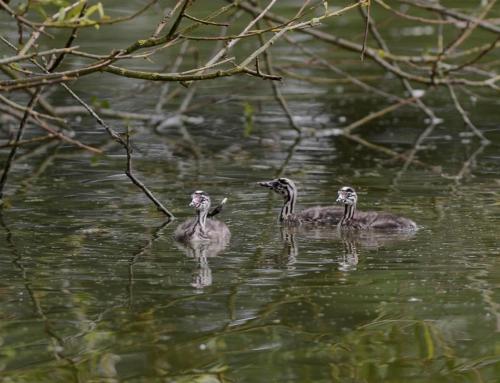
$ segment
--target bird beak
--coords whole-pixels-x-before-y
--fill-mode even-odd
[[[336,200],[337,203],[341,203],[345,202],[345,197],[344,193],[339,192],[338,194],[338,198]]]
[[[200,205],[200,197],[198,195],[194,194],[191,203],[188,205],[191,207],[193,207],[198,208]]]
[[[274,180],[272,181],[263,181],[256,183],[260,186],[266,187],[269,188],[273,188]]]

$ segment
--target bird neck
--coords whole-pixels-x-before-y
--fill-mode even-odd
[[[203,232],[205,229],[206,221],[209,209],[206,209],[202,210],[197,210],[197,213],[195,225],[200,227],[200,228]]]
[[[281,210],[279,219],[280,221],[281,222],[285,220],[294,214],[296,201],[297,197],[297,192],[295,189],[288,185],[287,189],[287,193],[285,196],[284,200],[284,204]]]
[[[340,226],[348,224],[349,222],[353,217],[356,210],[356,204],[352,204],[352,205],[345,204],[344,207],[344,214],[340,222]]]

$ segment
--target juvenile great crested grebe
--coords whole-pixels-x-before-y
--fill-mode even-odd
[[[210,218],[208,218],[218,213],[225,201],[211,213],[209,211],[211,204],[210,197],[203,191],[195,191],[192,195],[192,200],[189,206],[195,207],[196,213],[196,217],[184,222],[177,227],[174,233],[174,238],[180,242],[203,241],[208,241],[226,243],[230,240],[230,232],[228,228],[223,222]]]
[[[398,216],[387,212],[369,211],[362,212],[356,210],[357,199],[357,195],[355,191],[352,187],[344,186],[338,192],[337,202],[344,205],[344,213],[338,225],[339,228],[368,229],[394,230],[401,231],[414,231],[417,229],[417,225],[411,220],[407,218]]]
[[[319,206],[306,209],[299,212],[295,213],[295,206],[297,199],[297,188],[292,180],[285,178],[280,178],[269,181],[259,182],[260,186],[266,187],[283,196],[284,203],[279,216],[279,220],[281,223],[293,225],[309,224],[318,225],[337,225],[342,217],[343,215],[343,211],[340,207],[331,206],[323,207]]]

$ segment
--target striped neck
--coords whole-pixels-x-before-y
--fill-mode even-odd
[[[347,204],[345,204],[344,207],[344,214],[342,218],[339,223],[340,226],[344,226],[348,224],[353,217],[356,209],[356,204],[351,204],[353,205]]]
[[[197,210],[197,214],[196,219],[195,226],[199,226],[202,232],[206,230],[205,229],[206,221],[209,209],[204,209],[206,210]]]
[[[297,191],[292,185],[288,185],[287,184],[286,189],[284,196],[284,204],[281,210],[279,218],[279,221],[282,222],[289,218],[290,216],[294,214],[296,201],[297,197]]]

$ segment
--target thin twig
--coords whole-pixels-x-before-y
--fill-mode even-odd
[[[397,173],[393,180],[393,186],[395,186],[401,178],[406,171],[410,165],[414,160],[417,153],[422,147],[422,143],[434,130],[437,124],[431,123],[417,138],[414,143],[412,149],[407,153],[406,157],[405,162],[402,167]]]
[[[451,175],[443,174],[443,177],[454,180],[455,184],[458,185],[465,177],[471,170],[474,166],[475,162],[477,158],[489,144],[488,142],[482,142],[480,146],[475,150],[463,164],[461,168],[456,175]]]
[[[360,80],[360,78],[352,76],[348,73],[334,65],[311,50],[306,47],[305,45],[293,40],[288,36],[285,36],[285,39],[290,43],[298,47],[302,51],[310,56],[315,60],[334,72],[338,74],[348,81],[351,82],[359,87],[364,90],[369,91],[393,101],[401,101],[404,99],[394,94],[388,93],[382,90],[377,87],[372,86]]]
[[[258,16],[253,19],[244,29],[237,38],[233,39],[222,49],[215,54],[204,66],[208,66],[213,64],[219,61],[222,57],[226,55],[229,50],[240,41],[241,37],[245,35],[269,10],[274,4],[278,0],[271,0],[267,6],[262,10],[258,12]],[[249,63],[242,65],[245,66]]]
[[[464,122],[478,138],[480,138],[482,143],[486,144],[491,143],[474,124],[473,124],[468,115],[461,105],[452,86],[448,84],[447,88],[448,88],[450,95],[455,107],[459,113],[462,118]]]
[[[392,73],[398,77],[408,80],[430,85],[460,84],[481,87],[489,87],[493,89],[499,89],[496,83],[500,81],[500,75],[495,75],[485,80],[471,80],[464,78],[451,77],[432,79],[428,77],[410,73],[388,62],[387,59],[398,59],[398,56],[393,55],[389,52],[380,52],[380,50],[367,47],[365,53],[366,56],[370,58],[384,69]],[[310,35],[318,39],[340,47],[347,50],[355,52],[361,52],[362,45],[334,35],[311,28],[303,28],[304,23],[299,23],[288,30],[295,30],[301,33]],[[278,23],[285,23],[286,19],[271,12],[267,12],[263,17]],[[261,12],[261,9],[245,2],[237,3],[240,8],[254,12]],[[324,18],[343,13],[351,9],[355,6],[360,6],[366,2],[360,1],[352,6],[341,9],[334,14],[328,13]],[[408,62],[408,58],[399,58],[400,61]]]
[[[31,29],[36,30],[37,26],[33,23],[27,19],[20,15],[19,15],[6,4],[4,0],[0,0],[0,6],[8,13],[14,18],[15,18],[17,22],[18,22],[20,26],[21,24],[29,26]],[[42,32],[46,35],[50,37],[54,37],[53,36],[47,33],[48,32]]]
[[[471,66],[477,62],[483,57],[491,51],[497,47],[498,42],[500,42],[500,34],[492,43],[483,50],[476,56],[469,60],[455,67],[443,70],[443,72],[448,74],[449,73],[456,71],[458,71],[464,68]]]
[[[184,13],[188,6],[190,2],[190,0],[184,0],[181,10],[178,16],[170,30],[167,35],[167,40],[171,40],[176,32],[179,26],[184,15]]]
[[[391,149],[381,145],[375,144],[364,139],[356,135],[348,134],[344,134],[343,137],[355,142],[372,150],[380,152],[400,161],[408,161],[408,157],[403,153],[399,153]],[[441,174],[440,170],[437,168],[421,161],[417,159],[413,159],[411,162],[417,165],[428,168],[435,173]]]
[[[369,0],[367,4],[367,9],[365,15],[365,28],[361,53],[361,61],[364,61],[364,56],[365,54],[369,31],[369,26],[371,22],[370,12],[371,8],[371,0]]]
[[[67,53],[80,47],[76,46],[72,46],[74,47],[52,49],[44,51],[38,52],[34,52],[29,54],[19,55],[9,57],[1,59],[0,60],[0,65],[2,65],[25,60],[32,58],[39,57],[65,52]]]
[[[0,179],[0,200],[3,200],[4,188],[7,181],[8,175],[19,146],[17,145],[19,141],[21,141],[23,136],[25,127],[29,116],[35,105],[41,92],[41,88],[39,88],[31,98],[27,106],[17,132],[13,145],[5,163],[2,175]]]
[[[288,120],[291,127],[300,135],[301,133],[301,129],[295,122],[292,114],[287,102],[282,93],[275,81],[271,81],[271,86],[275,97],[285,114]],[[266,70],[269,74],[273,75],[273,68],[271,55],[269,51],[264,51],[263,55],[266,65]],[[259,39],[261,45],[264,45],[264,40],[260,34]],[[258,65],[258,59],[256,65],[257,72],[259,72]]]
[[[62,118],[38,112],[37,112],[33,110],[30,113],[31,115],[50,120],[65,124],[66,120],[62,119]],[[0,102],[1,102],[13,108],[14,109],[22,111],[26,111],[28,109],[27,108],[12,101],[2,95],[0,95]]]
[[[53,134],[49,134],[44,136],[39,137],[35,137],[30,139],[25,140],[21,140],[17,142],[13,141],[9,141],[8,143],[0,145],[0,149],[9,147],[13,147],[15,145],[20,146],[27,145],[35,143],[44,142],[42,141],[52,140],[56,138]]]
[[[386,43],[378,29],[374,20],[372,20],[369,25],[369,29],[374,39],[377,43],[381,49],[382,49],[386,52],[391,52],[387,43]],[[436,123],[438,120],[433,111],[428,107],[424,103],[421,98],[417,97],[415,105],[417,106],[428,116],[431,123]],[[400,78],[400,79],[404,87],[410,95],[414,95],[415,91],[413,86],[408,79],[404,78]],[[388,59],[394,67],[400,70],[400,67],[398,63]],[[364,9],[361,9],[361,12],[364,13]]]
[[[106,18],[94,21],[95,20],[84,20],[84,22],[80,19],[68,22],[61,22],[57,21],[57,13],[55,20],[53,17],[52,21],[36,22],[32,23],[36,26],[40,26],[48,28],[65,29],[80,28],[87,28],[103,26],[116,24],[131,20],[135,18],[143,13],[153,5],[159,1],[157,0],[152,0],[147,3],[141,8],[129,15],[121,17],[111,18]],[[64,12],[68,12],[72,8],[81,2],[77,1],[73,4],[65,8]]]
[[[478,26],[486,30],[497,33],[500,33],[500,26],[495,25],[484,20],[478,20],[474,17],[445,7],[436,2],[416,0],[399,0],[399,2],[407,4],[424,9],[436,12],[460,21],[472,22],[473,23],[477,21]]]
[[[42,87],[39,87],[34,93],[27,106],[17,132],[15,140],[8,157],[0,180],[0,199],[3,199],[4,187],[5,186],[10,168],[17,152],[18,147],[17,143],[22,139],[27,121],[36,105],[40,96],[42,91]],[[91,148],[82,144],[78,141],[70,139],[61,133],[49,128],[49,127],[40,120],[38,120],[44,128],[53,134],[57,135],[59,138],[78,145],[89,148]],[[57,68],[64,58],[65,52],[61,52],[48,66],[45,70],[48,74]],[[76,36],[76,29],[74,29],[71,34],[66,43],[64,48],[69,48]],[[40,31],[35,31],[32,35],[30,42],[33,43],[38,37]],[[25,54],[28,48],[29,43],[21,50],[20,54]],[[42,26],[39,30],[43,30]],[[85,9],[85,3],[83,7]]]
[[[220,26],[226,27],[230,25],[227,23],[219,23],[206,20],[203,20],[190,15],[185,12],[184,13],[184,17],[186,17],[186,18],[197,22],[203,24],[207,25]]]
[[[128,298],[128,307],[131,308],[133,303],[133,292],[134,270],[134,266],[139,258],[147,253],[152,247],[155,241],[161,238],[162,230],[170,224],[173,220],[167,220],[157,227],[150,236],[146,243],[136,252],[135,252],[131,258],[128,262],[128,284],[127,288]]]
[[[175,218],[173,214],[166,208],[163,205],[152,193],[140,180],[135,177],[132,170],[132,159],[130,141],[130,137],[128,127],[127,128],[125,146],[126,151],[127,155],[127,161],[126,174],[133,183],[142,190],[147,197],[157,206],[158,210],[162,211],[168,218],[169,220],[173,220]]]
[[[173,8],[167,11],[165,15],[160,22],[157,27],[155,31],[152,35],[151,37],[154,38],[158,38],[161,32],[167,24],[170,19],[180,5],[183,4],[182,0],[179,0]]]
[[[391,105],[376,112],[371,113],[356,121],[343,128],[337,128],[325,129],[315,132],[315,137],[322,137],[335,136],[349,134],[355,129],[367,124],[373,120],[377,119],[405,105],[416,102],[417,98],[412,96],[411,98],[405,99],[395,104]]]
[[[48,132],[52,135],[60,140],[71,144],[95,154],[102,154],[102,151],[98,149],[88,145],[84,144],[79,141],[67,136],[59,131],[56,130],[50,127],[43,121],[39,117],[35,115],[34,118],[38,122],[40,127]],[[30,113],[29,111],[28,109],[28,113]]]
[[[179,52],[176,56],[175,60],[170,69],[171,72],[177,72],[179,69],[183,61],[189,45],[189,41],[184,41],[181,46]],[[162,86],[155,109],[156,113],[161,114],[163,107],[167,102],[166,97],[170,88],[170,83],[167,82]]]
[[[456,20],[443,20],[442,18],[432,19],[416,16],[401,12],[393,8],[381,0],[375,0],[376,4],[377,3],[387,10],[395,14],[400,17],[410,20],[416,21],[427,24],[436,24],[440,25],[447,24],[457,24]]]

